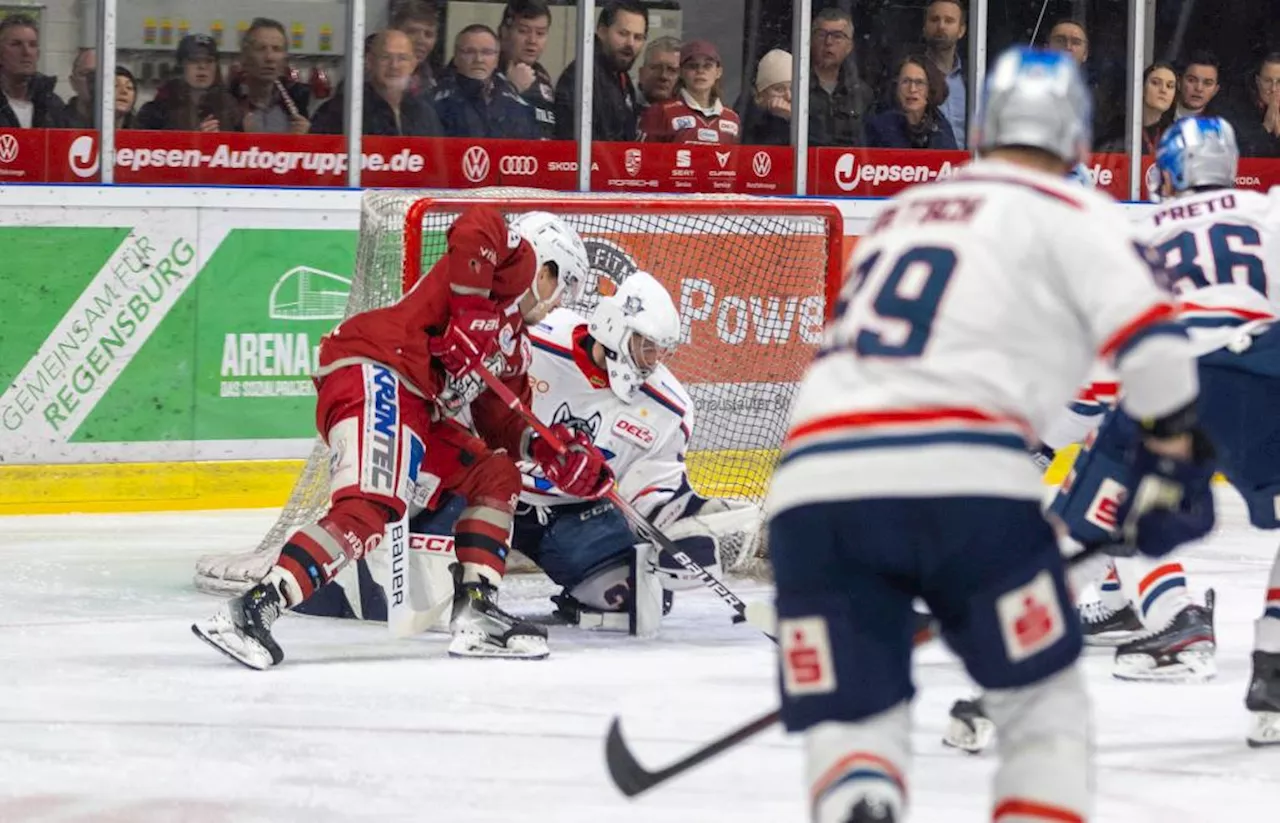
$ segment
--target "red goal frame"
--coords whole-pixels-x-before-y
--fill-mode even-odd
[[[406,293],[421,277],[423,217],[429,212],[458,210],[473,205],[487,205],[507,211],[547,211],[555,213],[603,214],[614,212],[636,212],[704,215],[708,216],[743,215],[762,217],[817,217],[826,220],[830,229],[826,239],[828,260],[825,278],[825,316],[830,319],[844,279],[843,252],[843,215],[833,203],[797,200],[745,199],[738,202],[724,199],[704,200],[692,196],[686,199],[579,197],[516,198],[504,197],[467,197],[449,196],[422,198],[412,203],[405,214],[402,288]]]

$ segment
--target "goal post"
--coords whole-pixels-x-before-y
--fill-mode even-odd
[[[694,426],[688,457],[691,483],[702,494],[760,504],[781,444],[799,380],[819,344],[823,324],[833,308],[843,277],[843,222],[834,204],[801,199],[760,198],[740,195],[684,195],[570,194],[531,189],[493,188],[464,191],[370,190],[362,196],[358,251],[344,317],[393,302],[422,277],[445,251],[446,231],[460,212],[476,204],[491,205],[510,217],[535,209],[559,214],[582,235],[591,266],[582,296],[567,307],[588,315],[599,299],[601,277],[620,283],[637,268],[651,273],[668,289],[681,314],[681,342],[667,364],[692,397]],[[252,552],[202,558],[197,566],[196,587],[221,593],[238,590],[267,570],[292,530],[319,518],[329,505],[328,450],[319,438],[277,522]],[[727,518],[733,532],[722,536],[727,573],[757,577],[767,574],[757,527],[740,516]]]

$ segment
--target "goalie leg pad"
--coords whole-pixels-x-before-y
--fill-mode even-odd
[[[573,591],[604,569],[614,565],[625,566],[636,538],[625,518],[607,500],[552,507],[544,510],[548,521],[542,529],[535,528],[537,517],[536,512],[521,516],[521,526],[517,529],[518,548],[543,570],[556,584]],[[617,601],[615,608],[624,608],[631,592],[601,600],[599,596],[583,601],[598,608],[610,607],[611,602]],[[540,530],[540,538],[533,540]]]

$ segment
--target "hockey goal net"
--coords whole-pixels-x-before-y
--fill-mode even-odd
[[[645,196],[556,193],[530,189],[493,188],[468,191],[369,191],[363,195],[356,268],[344,316],[395,302],[445,251],[445,231],[463,208],[479,203],[492,204],[510,216],[535,209],[559,213],[581,233],[593,267],[582,298],[568,306],[586,315],[599,299],[601,277],[620,283],[637,268],[651,272],[668,288],[682,316],[682,342],[668,364],[694,400],[694,427],[688,459],[691,483],[703,495],[761,502],[782,440],[797,383],[817,346],[828,307],[833,304],[842,277],[840,212],[830,204],[721,195]],[[251,553],[201,558],[197,587],[220,592],[242,588],[268,571],[285,539],[298,527],[317,520],[328,506],[328,450],[319,438],[276,523]],[[758,523],[721,534],[726,573],[759,578],[769,574]]]

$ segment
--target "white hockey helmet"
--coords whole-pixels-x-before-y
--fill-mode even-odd
[[[586,249],[578,232],[559,216],[543,211],[533,211],[522,214],[510,223],[511,229],[529,242],[535,254],[538,272],[544,263],[553,263],[558,273],[557,285],[551,296],[543,298],[537,292],[537,278],[530,287],[530,291],[537,300],[538,308],[550,308],[558,298],[565,294],[571,300],[579,297],[588,276],[589,266]]]
[[[667,354],[674,350],[680,340],[681,326],[678,312],[668,292],[651,273],[636,271],[627,276],[614,294],[602,298],[589,318],[589,334],[607,350],[607,369],[611,388],[618,397],[630,403],[636,392]]]

